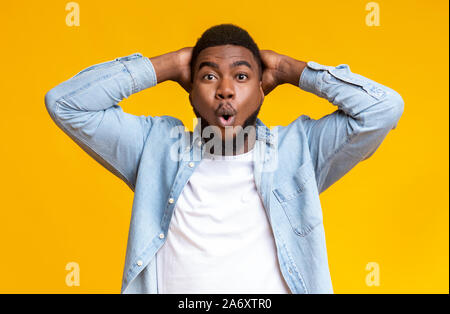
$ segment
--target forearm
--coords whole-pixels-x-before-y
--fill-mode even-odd
[[[157,79],[157,83],[161,83],[167,80],[177,81],[179,78],[179,61],[178,56],[176,51],[170,52],[162,55],[150,58],[150,60],[153,64]]]
[[[288,56],[283,56],[280,62],[279,69],[279,77],[281,81],[281,84],[288,83],[298,87],[301,75],[304,69],[307,65],[307,63],[302,61],[297,60]]]
[[[114,60],[94,65],[85,69],[70,79],[61,83],[49,91],[45,96],[45,103],[50,113],[54,115],[63,109],[77,111],[97,111],[104,110],[118,104],[122,99],[149,87],[156,85],[156,79],[155,72],[151,63],[147,58],[138,53],[129,56],[118,58]]]
[[[298,86],[304,90],[326,99],[331,103],[335,105],[349,116],[356,120],[367,128],[394,128],[403,111],[403,99],[397,92],[381,84],[357,74],[351,72],[348,65],[342,64],[335,67],[322,65],[315,62],[308,62],[301,75]]]

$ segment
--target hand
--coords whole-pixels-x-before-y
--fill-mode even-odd
[[[150,58],[156,73],[157,83],[161,83],[168,80],[174,81],[178,83],[189,93],[192,87],[190,80],[190,62],[192,55],[193,47],[187,47],[179,50],[170,52],[165,54]]]
[[[285,55],[279,54],[271,50],[260,50],[260,53],[264,68],[262,80],[262,87],[265,95],[271,92],[276,86],[287,83],[297,86],[302,72],[306,65],[305,62],[297,60]]]
[[[269,94],[275,87],[283,83],[281,79],[280,70],[281,63],[284,56],[275,52],[271,50],[260,50],[260,53],[263,65],[262,86],[265,95]]]
[[[192,56],[193,47],[186,47],[176,51],[178,59],[178,67],[179,69],[178,76],[175,81],[181,85],[189,94],[192,89],[191,76],[191,70],[190,63]]]

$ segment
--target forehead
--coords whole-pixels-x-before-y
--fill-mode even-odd
[[[212,61],[216,63],[220,66],[226,66],[234,61],[243,60],[248,62],[255,67],[252,68],[255,69],[256,67],[256,62],[251,51],[245,47],[234,45],[223,45],[219,46],[209,47],[202,50],[199,54],[197,58],[196,65],[197,70],[201,62],[208,61]]]

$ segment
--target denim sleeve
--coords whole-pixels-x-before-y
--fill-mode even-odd
[[[118,104],[121,100],[133,94],[157,84],[156,75],[154,68],[150,60],[139,53],[136,53],[125,57],[121,57],[114,60],[97,64],[87,68],[48,91],[45,96],[45,103],[49,114],[56,125],[87,153],[108,170],[121,179],[134,191],[138,167],[147,135],[158,117],[144,116],[137,116],[124,112]]]
[[[304,115],[302,119],[303,127],[307,136],[311,157],[314,164],[319,193],[324,191],[343,176],[358,163],[370,157],[378,148],[390,130],[395,129],[404,109],[404,102],[401,96],[395,91],[360,75],[351,72],[348,65],[342,64],[335,67],[321,65],[310,60],[303,71],[299,81],[299,87],[304,90],[327,100],[338,107],[337,110],[317,120]]]

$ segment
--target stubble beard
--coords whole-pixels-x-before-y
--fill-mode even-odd
[[[245,131],[247,127],[251,127],[256,128],[256,120],[260,110],[262,102],[258,107],[244,122],[242,126],[237,133],[233,132],[233,139],[228,141],[224,138],[222,138],[221,134],[214,133],[209,137],[206,136],[211,134],[209,133],[206,135],[204,131],[210,125],[204,117],[198,112],[194,106],[192,106],[195,114],[200,120],[200,127],[202,139],[207,143],[211,141],[216,142],[214,141],[219,140],[222,147],[222,155],[225,155],[227,151],[232,147],[233,155],[235,155],[238,150],[241,150],[242,145],[247,145],[247,150],[249,150],[249,146],[254,144],[249,142],[249,133]],[[214,149],[215,145],[210,145],[210,149],[209,153],[214,155]],[[243,131],[243,143],[238,143],[238,139],[242,133]],[[253,131],[256,132],[256,129]]]

